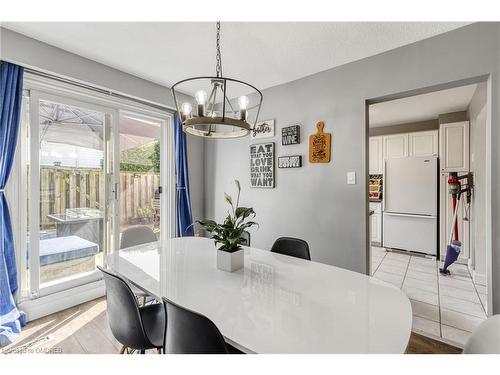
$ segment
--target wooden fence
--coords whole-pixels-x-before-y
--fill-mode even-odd
[[[120,212],[121,222],[132,224],[139,220],[152,220],[155,214],[152,204],[155,190],[160,186],[160,178],[159,174],[151,173],[120,172]]]
[[[93,208],[103,210],[104,188],[104,173],[98,169],[89,169],[54,167],[42,167],[40,173],[41,196],[40,197],[41,225],[45,230],[55,225],[46,215],[62,213],[68,208]],[[154,191],[158,188],[160,180],[159,174],[139,172],[120,172],[120,213],[122,223],[134,223],[142,220],[151,221],[154,213],[152,206],[152,200],[154,196]]]

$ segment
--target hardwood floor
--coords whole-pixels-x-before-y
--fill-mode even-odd
[[[100,298],[30,322],[23,328],[20,338],[8,347],[4,348],[4,352],[70,354],[81,354],[85,353],[104,354],[119,353],[121,346],[114,338],[109,327],[106,314],[106,302],[104,298]]]
[[[432,339],[422,335],[412,332],[408,346],[405,354],[462,354],[462,349],[458,348],[442,342]]]
[[[103,297],[68,309],[28,323],[24,328],[20,337],[16,342],[0,350],[0,353],[40,353],[63,354],[106,354],[119,353],[121,345],[113,336],[109,327],[106,314],[106,302]],[[449,345],[412,332],[407,350],[407,354],[456,354],[461,353],[461,349]]]

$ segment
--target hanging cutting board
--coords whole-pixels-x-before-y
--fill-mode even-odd
[[[324,123],[321,121],[316,124],[317,129],[317,133],[310,135],[309,140],[309,163],[326,163],[330,162],[331,142],[331,133],[323,133]]]

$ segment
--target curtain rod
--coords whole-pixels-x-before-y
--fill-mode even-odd
[[[175,109],[148,101],[139,99],[128,95],[119,93],[114,91],[101,88],[88,84],[80,82],[53,74],[45,72],[35,69],[27,67],[24,67],[24,71],[26,72],[40,77],[47,78],[78,87],[82,88],[102,94],[117,98],[131,101],[170,113],[175,113]]]

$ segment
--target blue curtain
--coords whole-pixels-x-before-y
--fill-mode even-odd
[[[24,314],[20,313],[16,306],[14,297],[18,287],[14,243],[11,222],[8,205],[4,194],[4,190],[12,168],[18,133],[22,100],[23,68],[13,64],[2,62],[0,70],[0,188],[0,347],[11,343],[19,334],[24,323]]]
[[[176,177],[177,195],[176,199],[177,215],[177,236],[181,237],[188,236],[194,236],[194,231],[190,198],[187,159],[186,135],[182,129],[182,125],[177,115],[174,115],[175,147],[176,171]]]

